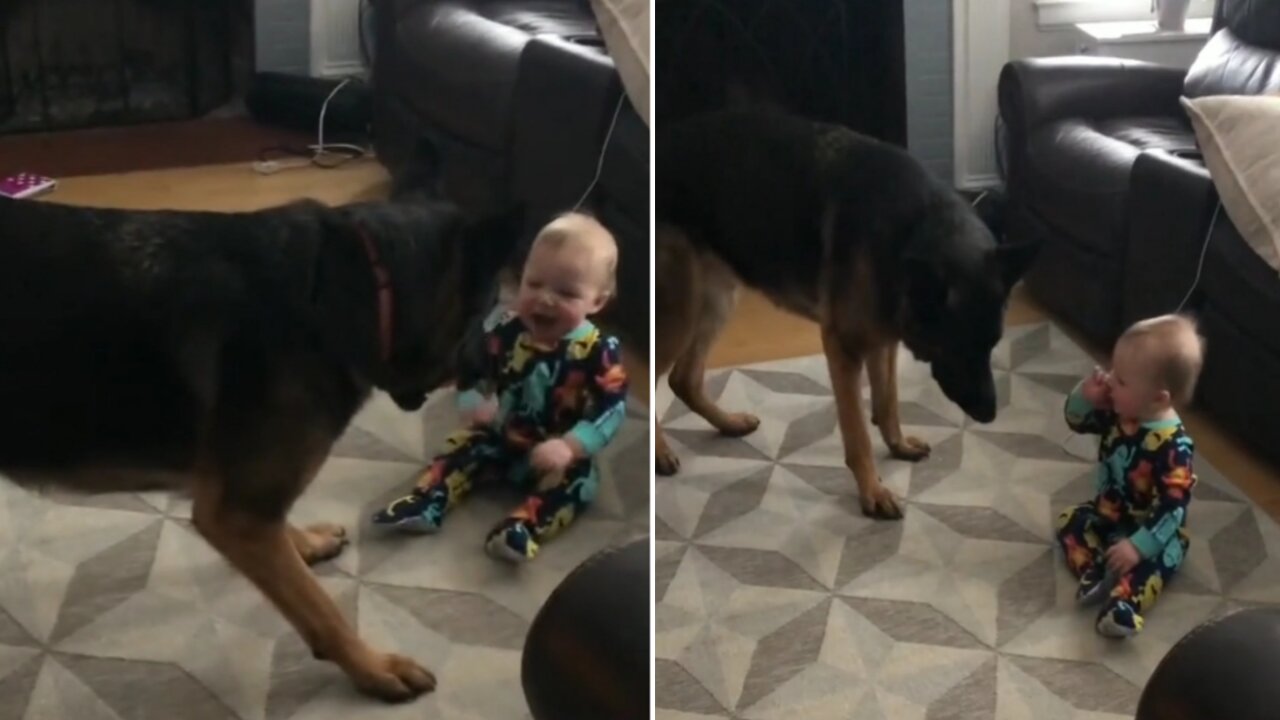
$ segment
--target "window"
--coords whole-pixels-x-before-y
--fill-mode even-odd
[[[1042,27],[1053,27],[1085,22],[1130,21],[1153,19],[1155,15],[1152,0],[1033,0],[1036,10],[1038,25]],[[1211,17],[1213,10],[1213,0],[1191,0],[1188,17]]]

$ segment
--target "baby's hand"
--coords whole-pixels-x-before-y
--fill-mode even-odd
[[[565,440],[557,438],[545,441],[534,447],[530,456],[530,463],[536,470],[546,473],[561,472],[568,468],[574,459],[574,450]]]
[[[1118,542],[1107,549],[1105,556],[1108,569],[1116,576],[1123,576],[1133,569],[1142,559],[1137,549],[1130,540],[1125,539]]]
[[[1110,388],[1106,372],[1100,368],[1095,368],[1094,373],[1084,380],[1081,391],[1084,398],[1097,409],[1101,410],[1110,409],[1111,403]]]
[[[464,418],[467,424],[474,427],[490,425],[497,416],[498,408],[498,404],[496,398],[486,398],[481,402],[465,414]]]

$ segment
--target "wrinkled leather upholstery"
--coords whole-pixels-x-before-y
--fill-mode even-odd
[[[405,62],[398,72],[385,77],[409,103],[446,131],[488,148],[504,148],[510,132],[511,103],[524,47],[534,35],[546,34],[569,38],[598,40],[593,18],[569,0],[441,0],[437,2],[419,2],[415,7],[403,10],[395,27],[395,40]]]
[[[1269,0],[1223,0],[1215,6],[1215,28],[1229,27],[1242,42],[1269,51],[1280,51],[1280,4]]]
[[[1107,118],[1097,122],[1076,118],[1055,122],[1033,133],[1027,151],[1027,171],[1023,178],[1029,187],[1030,203],[1050,225],[1079,239],[1080,243],[1100,254],[1115,255],[1123,244],[1130,169],[1141,150],[1154,148],[1181,151],[1195,150],[1196,142],[1189,125],[1173,117]]]
[[[1049,122],[1076,117],[1173,116],[1179,112],[1177,96],[1184,81],[1184,73],[1178,70],[1123,59],[1086,56],[1067,56],[1038,58],[1008,63],[1003,69],[999,81],[999,102],[1001,113],[1014,135],[1024,135]]]
[[[1123,276],[1122,325],[1127,326],[1141,319],[1165,313],[1179,305],[1187,295],[1204,245],[1191,237],[1196,230],[1208,227],[1218,202],[1207,170],[1197,155],[1178,156],[1168,152],[1154,151],[1139,154],[1132,171],[1129,211],[1134,219],[1128,235],[1127,257]]]
[[[1249,45],[1243,42],[1228,28],[1224,28],[1212,37],[1188,73],[1184,87],[1184,94],[1191,98],[1215,95],[1253,95],[1280,92],[1280,52]]]
[[[1009,206],[1009,240],[1041,243],[1040,256],[1024,278],[1031,294],[1101,348],[1109,347],[1124,327],[1139,319],[1175,310],[1193,286],[1218,198],[1179,100],[1182,95],[1280,93],[1280,1],[1218,0],[1213,36],[1187,73],[1130,61],[1074,57],[1011,61],[1001,73],[999,95]],[[1257,382],[1280,371],[1280,277],[1247,247],[1225,213],[1218,213],[1199,282],[1186,307],[1198,314],[1208,350],[1196,402],[1262,455],[1280,463],[1280,431],[1250,416],[1268,417],[1280,403],[1280,384]]]

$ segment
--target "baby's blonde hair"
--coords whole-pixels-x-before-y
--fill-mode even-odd
[[[616,270],[618,259],[618,251],[616,241],[611,232],[592,215],[579,211],[570,211],[558,215],[540,230],[533,242],[534,246],[542,244],[557,250],[569,243],[581,243],[593,252],[603,274],[601,292],[611,298],[616,288]]]
[[[1204,341],[1198,331],[1196,320],[1191,316],[1179,313],[1150,318],[1135,323],[1124,332],[1118,342],[1141,342],[1143,351],[1154,378],[1170,394],[1173,405],[1185,405],[1192,399],[1202,366]]]

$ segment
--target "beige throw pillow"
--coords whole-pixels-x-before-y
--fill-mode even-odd
[[[591,0],[591,4],[610,55],[614,61],[626,92],[633,106],[646,124],[650,125],[650,105],[649,100],[651,76],[650,51],[650,26],[651,0]]]
[[[1210,96],[1194,99],[1182,98],[1182,104],[1189,114],[1209,172],[1219,194],[1223,209],[1246,241],[1271,267],[1280,273],[1280,95],[1262,95],[1258,96]]]

